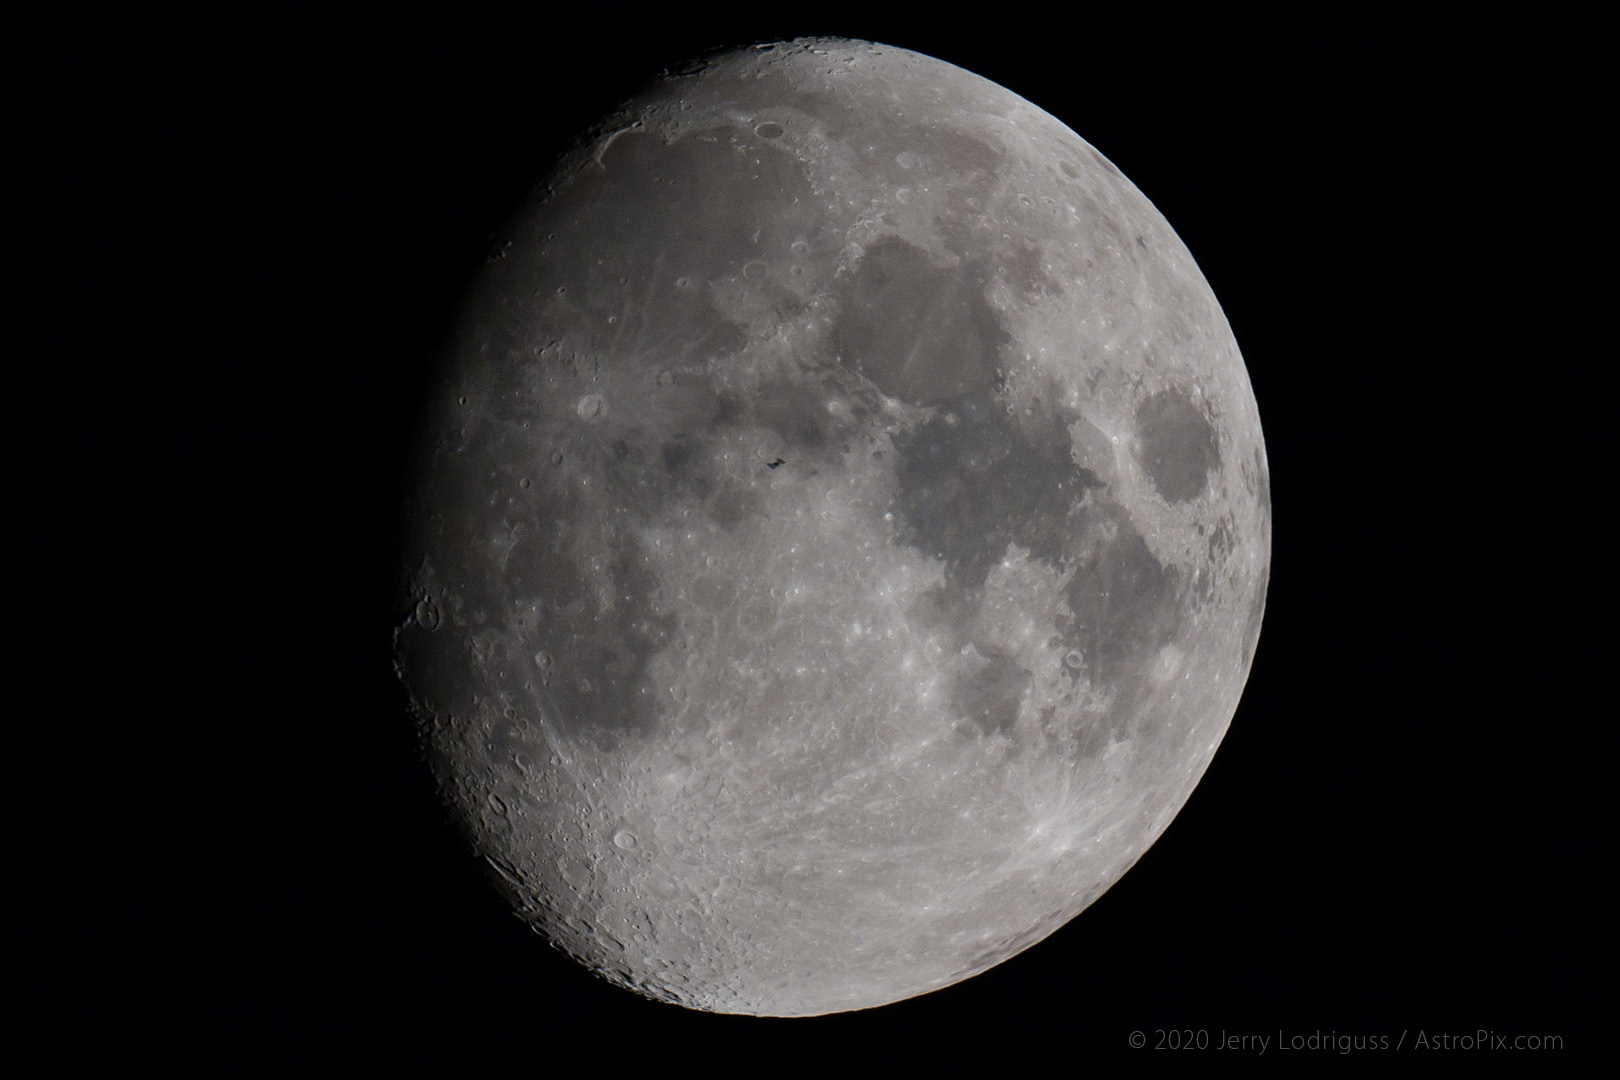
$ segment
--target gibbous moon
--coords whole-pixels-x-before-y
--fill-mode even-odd
[[[1267,466],[1257,409],[1237,345],[1214,295],[1170,225],[1115,167],[1051,115],[992,82],[927,56],[853,40],[805,40],[732,52],[662,78],[589,135],[513,223],[473,294],[431,402],[408,514],[409,616],[397,631],[397,658],[445,797],[526,921],[593,971],[646,996],[712,1012],[800,1016],[880,1006],[972,977],[1050,935],[1113,884],[1163,832],[1207,767],[1235,711],[1259,633],[1271,550]]]

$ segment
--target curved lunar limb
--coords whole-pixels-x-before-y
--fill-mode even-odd
[[[1115,167],[1052,116],[987,80],[928,57],[859,41],[809,40],[732,52],[661,79],[590,135],[513,225],[474,294],[430,410],[409,518],[413,616],[398,631],[397,656],[444,793],[526,920],[591,969],[642,994],[703,1010],[789,1016],[868,1008],[944,987],[991,967],[1052,933],[1115,882],[1166,828],[1211,760],[1237,705],[1259,632],[1271,549],[1267,468],[1258,414],[1238,347],[1212,292],[1167,222]]]

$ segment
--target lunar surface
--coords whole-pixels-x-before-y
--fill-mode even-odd
[[[976,75],[903,49],[815,39],[732,52],[665,76],[586,138],[510,227],[474,293],[431,402],[408,512],[409,615],[397,631],[396,656],[444,795],[527,922],[595,972],[638,993],[702,1010],[788,1016],[868,1008],[944,987],[991,967],[1051,934],[1114,883],[1164,831],[1208,765],[1234,713],[1259,633],[1270,557],[1267,465],[1255,403],[1238,347],[1211,290],[1169,224],[1115,167],[1050,114]]]

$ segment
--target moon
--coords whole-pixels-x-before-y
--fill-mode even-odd
[[[1260,630],[1271,550],[1267,465],[1259,417],[1240,351],[1212,291],[1169,224],[1115,166],[1052,116],[1000,86],[936,59],[863,41],[811,39],[728,52],[665,75],[586,135],[503,234],[472,296],[430,399],[406,514],[408,589],[395,657],[445,800],[524,921],[596,973],[650,998],[722,1013],[805,1016],[880,1006],[966,980],[1040,941],[1092,903],[1161,836],[1210,763],[1238,704]]]

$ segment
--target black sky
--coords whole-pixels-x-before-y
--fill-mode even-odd
[[[484,1053],[549,1069],[557,1041],[584,1040],[619,1064],[856,1061],[879,1067],[1047,1047],[1075,1067],[1154,1055],[1126,1046],[1132,1030],[1378,1035],[1473,1031],[1552,1033],[1591,1053],[1595,1033],[1579,982],[1611,947],[1596,902],[1609,804],[1590,772],[1613,755],[1612,704],[1595,695],[1612,600],[1612,540],[1596,524],[1614,470],[1595,405],[1613,362],[1612,300],[1590,264],[1613,243],[1597,162],[1593,8],[1505,23],[1399,15],[1064,14],[1055,21],[1000,12],[1005,28],[860,13],[641,21],[615,9],[568,29],[533,15],[306,19],[178,14],[85,27],[52,46],[57,88],[40,128],[70,167],[67,194],[103,245],[65,285],[110,298],[109,334],[68,334],[94,356],[95,395],[147,482],[121,488],[119,509],[170,597],[128,662],[147,689],[128,698],[145,790],[120,894],[140,932],[115,933],[89,976],[32,1006],[41,1021],[116,1014],[150,1053]],[[644,1002],[586,976],[512,920],[438,810],[390,671],[394,510],[419,391],[458,296],[508,213],[566,139],[661,69],[715,46],[805,35],[861,36],[940,57],[1004,84],[1062,119],[1122,168],[1188,243],[1231,321],[1251,372],[1271,459],[1275,530],[1270,603],[1248,691],[1212,769],[1166,835],[1115,888],[1046,943],[967,984],[882,1010],[795,1023],[702,1015]]]

